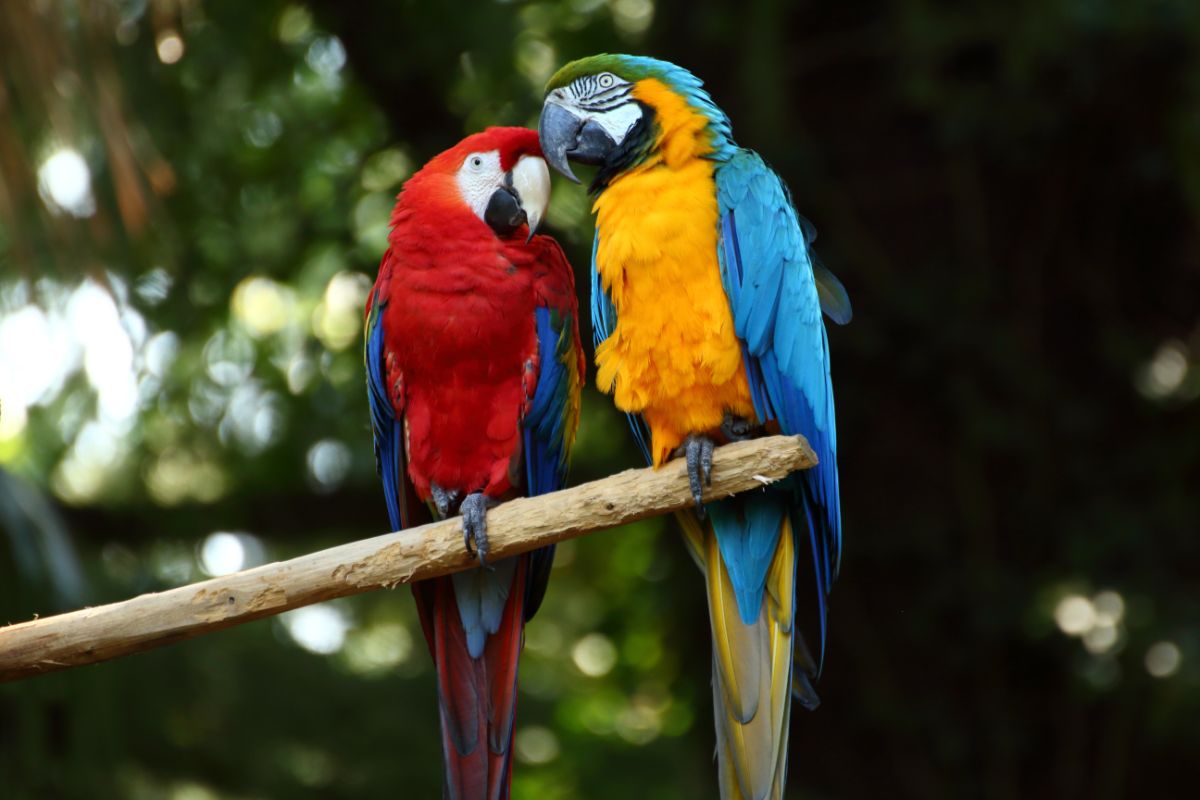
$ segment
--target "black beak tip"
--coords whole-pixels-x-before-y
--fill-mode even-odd
[[[485,210],[484,221],[500,237],[508,237],[518,228],[528,221],[524,210],[521,206],[518,198],[513,191],[503,187],[498,189],[493,193]]]

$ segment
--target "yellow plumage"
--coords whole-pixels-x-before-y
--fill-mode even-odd
[[[624,411],[641,413],[651,431],[651,452],[655,465],[663,463],[688,434],[716,430],[727,411],[752,420],[754,411],[728,301],[721,282],[718,260],[718,213],[712,162],[704,158],[711,150],[704,117],[691,109],[681,97],[656,80],[643,80],[634,88],[634,96],[655,108],[660,131],[655,156],[613,180],[595,202],[599,240],[595,266],[618,314],[613,334],[596,348],[597,387],[613,394],[615,404]]]
[[[638,82],[633,95],[654,108],[660,133],[651,157],[613,180],[596,201],[598,240],[595,267],[616,311],[616,327],[596,351],[597,387],[613,394],[618,409],[640,413],[651,431],[651,455],[656,466],[664,462],[689,434],[715,432],[728,412],[752,420],[755,414],[718,262],[718,212],[707,120],[661,82],[651,79]],[[795,545],[789,519],[784,515],[758,618],[750,625],[744,624],[711,522],[688,511],[677,513],[688,548],[705,574],[713,636],[714,702],[722,800],[777,800],[782,797],[786,766],[786,734],[791,705],[791,663],[793,646]]]
[[[711,525],[689,511],[677,513],[688,548],[705,573],[713,640],[714,707],[716,718],[718,762],[722,800],[777,800],[781,798],[786,772],[786,736],[791,710],[791,665],[794,629],[794,537],[788,517],[784,517],[776,550],[767,576],[765,597],[757,621],[749,626],[742,623],[731,583]]]

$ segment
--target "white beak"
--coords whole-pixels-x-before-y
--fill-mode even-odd
[[[544,216],[550,199],[551,185],[549,170],[546,163],[541,157],[526,155],[521,157],[512,171],[512,182],[526,216],[529,230],[529,238],[532,238]]]

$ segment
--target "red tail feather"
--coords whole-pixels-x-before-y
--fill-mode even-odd
[[[451,579],[447,577],[416,583],[413,588],[425,635],[437,672],[447,799],[452,800],[507,800],[510,791],[513,724],[516,706],[518,659],[523,640],[524,604],[529,556],[522,554],[516,568],[499,629],[487,639],[482,657],[474,660],[469,654]]]

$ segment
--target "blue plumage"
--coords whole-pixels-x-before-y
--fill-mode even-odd
[[[810,223],[797,215],[785,185],[758,155],[733,143],[730,122],[691,72],[655,59],[625,56],[624,61],[667,82],[710,120],[709,128],[720,221],[719,259],[723,283],[732,310],[754,406],[760,420],[776,420],[782,432],[804,434],[817,455],[820,465],[786,482],[802,504],[806,524],[795,524],[794,530],[810,530],[821,633],[820,660],[823,660],[826,620],[826,596],[839,568],[841,549],[841,517],[836,460],[836,425],[823,310],[839,324],[850,320],[850,303],[840,282],[812,257],[809,246],[816,234]],[[731,514],[719,503],[707,504],[744,620],[757,616],[763,581],[779,531],[765,522],[781,520],[785,505],[772,499],[752,502],[753,513]],[[596,270],[597,230],[592,259],[592,314],[595,343],[603,342],[616,326],[616,313]],[[630,424],[642,453],[649,459],[647,430],[638,415],[629,414]]]
[[[810,534],[815,567],[823,658],[827,592],[838,570],[841,548],[841,518],[836,461],[836,423],[829,369],[828,345],[807,239],[784,185],[756,153],[742,149],[715,169],[719,212],[722,218],[720,256],[723,282],[731,299],[736,331],[748,353],[747,372],[758,417],[777,420],[783,432],[804,434],[818,457],[819,465],[790,481],[798,486]]]
[[[367,364],[368,392],[377,469],[382,478],[389,520],[393,530],[401,530],[413,522],[407,518],[405,467],[403,454],[402,429],[388,396],[384,371],[384,329],[382,323],[382,305],[377,297],[372,300],[373,306],[367,322],[366,360]]]
[[[635,316],[646,295],[631,287],[656,267],[654,250],[644,243],[658,231],[631,218],[681,207],[704,217],[690,219],[686,244],[664,238],[662,265],[680,282],[679,301],[713,291],[713,270],[717,270],[736,334],[749,396],[739,389],[734,397],[704,394],[720,383],[699,369],[689,384],[686,359],[704,359],[703,338],[661,323],[658,327],[633,325],[613,347],[626,347],[639,358],[632,371],[650,377],[651,388],[638,392],[612,386],[619,405],[646,409],[667,446],[687,451],[695,495],[707,446],[717,440],[778,431],[804,435],[819,458],[818,466],[753,493],[705,504],[708,521],[685,510],[680,519],[690,550],[705,573],[713,638],[713,687],[721,797],[782,799],[788,764],[789,692],[810,709],[819,703],[811,682],[824,659],[828,593],[841,561],[841,520],[836,459],[836,424],[829,370],[829,352],[822,312],[843,325],[852,315],[844,287],[809,251],[816,230],[796,213],[786,188],[759,156],[734,144],[729,121],[690,71],[646,57],[604,55],[571,63],[552,78],[543,116],[544,137],[559,158],[570,159],[572,119],[584,119],[582,131],[606,121],[609,132],[635,111],[641,116],[624,140],[616,139],[591,191],[607,192],[629,179],[616,202],[631,202],[625,217],[603,195],[597,205],[600,221],[592,257],[592,316],[597,345],[615,335],[618,314],[604,288],[596,258],[601,235],[615,237],[614,260],[630,247],[629,263],[603,264],[624,282],[622,294]],[[804,618],[797,592],[816,591],[820,643],[819,658],[814,661],[796,621]],[[730,329],[722,312],[713,323],[712,294],[705,294],[702,315],[728,354]],[[617,90],[607,93],[608,73],[632,85],[632,100],[620,105]],[[631,428],[649,462],[647,427],[639,415],[629,415]],[[695,403],[673,407],[653,396],[653,375],[670,367],[675,369],[659,384],[667,400]],[[717,266],[693,249],[698,241],[716,248]],[[664,97],[663,84],[687,103],[685,112],[675,97]],[[676,264],[683,260],[695,271],[690,275]],[[685,183],[665,188],[675,174]],[[670,413],[675,426],[658,419]],[[730,411],[751,420],[730,419]],[[689,313],[683,302],[675,313]],[[695,180],[711,173],[712,182]],[[658,342],[634,341],[657,336]]]
[[[561,489],[566,479],[569,450],[567,438],[567,416],[575,387],[572,380],[582,381],[582,376],[572,376],[571,368],[577,357],[574,334],[575,326],[572,318],[542,306],[535,311],[535,323],[538,341],[539,371],[537,386],[522,424],[527,490],[528,497]],[[525,619],[530,619],[539,608],[547,586],[555,549],[551,546],[532,552],[525,604]]]
[[[536,309],[535,316],[539,356],[539,374],[535,392],[523,422],[524,450],[528,495],[533,496],[560,489],[565,478],[567,463],[567,452],[564,440],[566,417],[565,412],[571,389],[570,363],[575,357],[572,345],[571,321],[545,307]]]
[[[610,336],[616,325],[616,311],[608,294],[603,288],[599,272],[596,268],[596,257],[599,244],[599,229],[595,233],[592,251],[591,288],[591,311],[593,326],[593,343],[597,346]],[[652,463],[649,444],[650,434],[639,414],[627,413],[626,417],[640,452],[648,463]]]
[[[763,599],[767,573],[774,557],[781,523],[787,511],[785,499],[777,491],[744,498],[733,498],[720,502],[706,504],[737,601],[739,614],[746,625],[753,625],[758,617]]]

